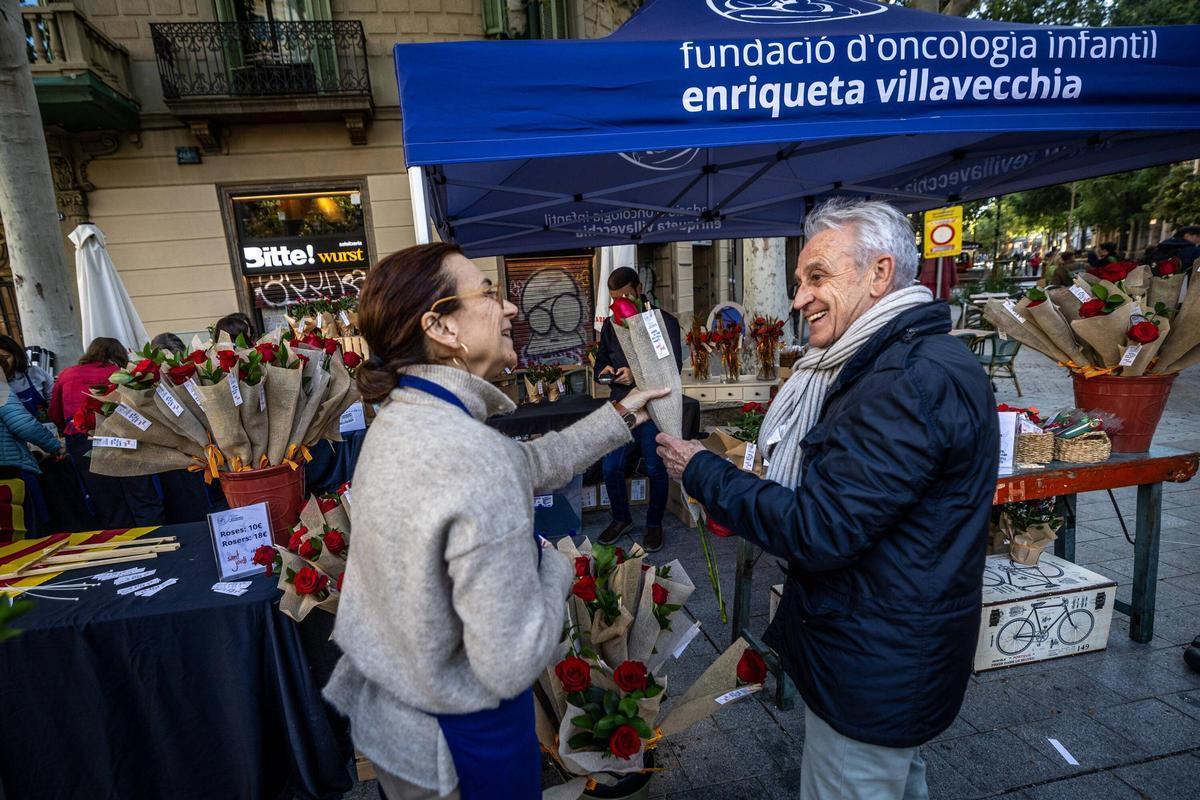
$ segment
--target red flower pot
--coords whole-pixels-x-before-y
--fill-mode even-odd
[[[272,530],[272,539],[277,544],[287,547],[291,528],[297,523],[305,498],[305,478],[303,466],[294,470],[288,464],[239,472],[220,472],[221,488],[231,508],[237,508],[267,502]]]
[[[1127,453],[1139,453],[1149,450],[1153,436],[1166,404],[1176,374],[1129,377],[1102,376],[1086,379],[1076,373],[1073,377],[1075,404],[1081,410],[1103,412],[1112,416],[1117,425],[1107,431],[1112,443],[1112,452]]]

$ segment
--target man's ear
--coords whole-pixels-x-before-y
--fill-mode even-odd
[[[881,255],[876,260],[871,269],[871,282],[870,293],[872,297],[877,299],[887,294],[890,289],[895,270],[895,262],[893,257],[889,255]]]

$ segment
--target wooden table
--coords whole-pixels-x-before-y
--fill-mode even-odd
[[[1108,461],[1096,464],[1075,464],[1054,462],[1041,469],[1026,468],[998,478],[992,505],[1058,496],[1065,524],[1055,543],[1055,554],[1070,561],[1075,559],[1076,497],[1077,493],[1138,486],[1134,552],[1135,560],[1131,602],[1115,601],[1114,609],[1130,617],[1130,638],[1141,643],[1149,642],[1153,634],[1161,522],[1162,482],[1187,482],[1195,475],[1200,464],[1200,453],[1155,446],[1147,453],[1113,455]],[[761,554],[761,549],[742,538],[739,546],[731,625],[731,642],[743,636],[760,652],[768,653],[767,662],[777,680],[776,704],[785,711],[795,703],[796,690],[776,655],[768,652],[757,636],[747,631],[754,565]]]

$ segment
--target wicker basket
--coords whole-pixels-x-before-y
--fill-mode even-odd
[[[1055,460],[1078,463],[1095,463],[1105,461],[1110,457],[1112,449],[1110,440],[1107,434],[1101,431],[1087,434],[1071,439],[1055,438],[1054,444]]]
[[[1052,433],[1026,433],[1016,435],[1015,460],[1016,464],[1047,464],[1054,460],[1055,440]]]

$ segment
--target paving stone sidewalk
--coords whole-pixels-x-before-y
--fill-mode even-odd
[[[972,678],[961,713],[950,729],[924,747],[931,799],[1000,797],[1010,800],[1177,800],[1200,797],[1200,673],[1190,672],[1182,660],[1183,646],[1200,634],[1200,479],[1188,484],[1165,484],[1155,635],[1151,642],[1139,645],[1128,638],[1128,617],[1115,613],[1108,648],[1101,652],[988,672]],[[780,712],[762,694],[722,711],[685,733],[664,741],[657,752],[664,770],[651,780],[650,795],[675,800],[750,800],[798,797],[804,727],[802,710]],[[729,643],[729,626],[722,625],[693,532],[671,521],[661,562],[679,558],[698,587],[685,611],[703,624],[703,634],[666,672],[677,697]],[[1079,496],[1077,562],[1119,582],[1118,597],[1128,600],[1134,555],[1106,492]],[[1011,380],[997,379],[997,401],[1037,406],[1046,413],[1072,404],[1070,377],[1039,355],[1021,353],[1017,370],[1024,396],[1018,398]],[[1200,451],[1200,369],[1178,378],[1155,443]],[[772,559],[762,558],[755,572],[750,630],[765,629],[769,586],[782,578]],[[725,597],[732,599],[736,550],[735,540],[718,540],[717,548]],[[1115,493],[1119,511],[1131,532],[1134,526],[1135,492],[1129,488]],[[608,521],[606,514],[587,514],[584,532],[594,538]],[[1070,766],[1047,741],[1054,737],[1080,762]],[[349,797],[374,798],[373,784],[362,784]]]

